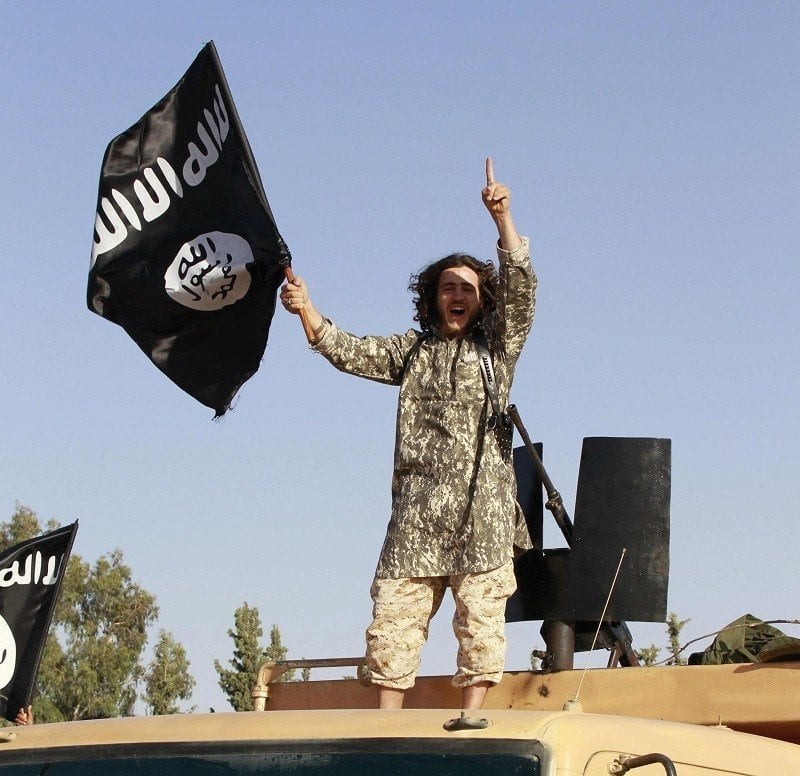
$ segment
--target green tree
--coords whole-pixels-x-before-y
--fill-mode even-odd
[[[114,550],[90,564],[74,553],[69,560],[50,632],[44,649],[38,677],[39,696],[34,699],[34,714],[40,722],[131,715],[137,696],[137,685],[144,673],[141,656],[147,637],[147,629],[156,619],[158,611],[154,596],[135,582],[120,550]],[[10,521],[0,525],[0,550],[43,533],[41,523],[33,511],[18,504]],[[46,526],[48,530],[58,526],[51,520]]]
[[[691,619],[679,620],[675,612],[671,612],[668,616],[667,621],[667,630],[669,642],[668,650],[671,656],[667,661],[667,665],[684,665],[688,662],[680,653],[680,634],[683,628]]]
[[[43,532],[39,519],[33,510],[16,502],[15,511],[10,521],[0,525],[0,552],[14,545],[35,537]],[[57,521],[49,520],[43,531],[54,530],[59,527]]]
[[[685,665],[687,661],[680,655],[680,634],[683,628],[691,619],[680,620],[674,612],[669,614],[666,622],[668,642],[668,651],[670,656],[663,662],[667,665]],[[636,657],[646,666],[652,666],[658,664],[658,659],[661,649],[654,644],[649,646],[635,651]]]
[[[180,713],[178,700],[186,700],[190,698],[196,682],[189,672],[189,661],[182,645],[176,641],[171,633],[162,629],[154,649],[154,655],[145,678],[145,693],[141,696],[152,714],[157,715]]]
[[[273,624],[270,633],[270,644],[264,651],[267,660],[274,662],[287,659],[288,652],[288,648],[283,645],[281,632],[278,626]],[[307,681],[310,675],[310,668],[304,668],[301,672],[301,676],[298,680],[295,670],[286,671],[277,681],[289,682],[290,681]]]
[[[115,550],[98,559],[92,567],[74,555],[75,576],[71,583],[79,582],[83,593],[77,596],[76,606],[58,623],[65,636],[65,645],[55,652],[47,666],[49,673],[56,681],[48,682],[43,674],[40,684],[42,694],[50,698],[66,719],[87,719],[131,715],[137,698],[137,684],[144,674],[141,657],[147,638],[147,628],[157,619],[158,609],[153,596],[132,580],[131,570],[123,561],[122,551]]]
[[[273,624],[270,633],[270,645],[264,650],[264,654],[269,661],[275,662],[286,659],[288,652],[288,648],[283,645],[281,633],[279,627]]]
[[[264,662],[285,660],[289,649],[283,645],[280,629],[277,625],[273,625],[270,632],[270,645],[263,649],[259,643],[263,633],[258,607],[250,607],[245,601],[234,613],[234,629],[229,629],[228,634],[234,641],[233,659],[229,660],[230,669],[224,668],[218,659],[213,662],[219,677],[218,683],[235,711],[253,710],[252,690],[257,682],[258,673]],[[295,671],[287,671],[278,681],[295,681]]]
[[[218,659],[213,662],[219,677],[218,683],[235,711],[246,711],[253,710],[252,690],[256,683],[259,669],[268,659],[264,654],[259,642],[263,632],[258,609],[244,602],[234,613],[234,629],[228,629],[228,635],[234,640],[234,650],[233,657],[229,662],[231,669],[223,668]]]
[[[652,666],[656,664],[661,650],[654,643],[649,646],[641,649],[635,650],[635,655],[644,666]]]

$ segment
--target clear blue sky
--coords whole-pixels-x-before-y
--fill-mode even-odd
[[[5,2],[1,10],[0,225],[7,244],[5,292],[0,307],[0,518],[9,518],[18,499],[44,518],[81,522],[75,550],[90,560],[119,546],[140,582],[159,597],[160,620],[187,648],[197,682],[194,704],[226,708],[211,662],[231,656],[233,612],[244,600],[259,607],[265,628],[277,622],[293,657],[359,654],[369,615],[368,589],[388,515],[396,390],[341,375],[306,349],[298,321],[278,311],[261,369],[222,422],[166,380],[119,328],[89,313],[84,303],[100,164],[106,144],[172,87],[207,39],[215,39],[278,223],[321,310],[355,333],[403,332],[412,323],[407,276],[427,261],[458,248],[491,258],[494,233],[480,202],[484,156],[493,155],[497,178],[511,185],[516,222],[531,238],[541,287],[536,322],[519,366],[513,396],[534,436],[544,442],[547,467],[571,509],[583,436],[659,436],[673,439],[671,610],[691,619],[686,637],[711,631],[747,611],[766,618],[799,616],[797,567],[800,450],[797,286],[800,245],[800,6],[794,3],[433,3]],[[436,619],[422,670],[449,674],[456,654],[447,609]],[[509,668],[525,668],[530,648],[543,646],[536,623],[510,626]],[[631,624],[637,644],[663,643],[661,626]]]

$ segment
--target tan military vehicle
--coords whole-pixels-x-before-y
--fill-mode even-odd
[[[510,673],[488,694],[486,707],[466,721],[455,707],[458,696],[445,677],[420,678],[406,700],[410,708],[396,712],[371,709],[376,693],[355,680],[341,680],[262,684],[255,691],[257,703],[268,710],[242,713],[195,714],[44,724],[0,730],[0,776],[11,774],[138,774],[266,774],[300,776],[512,776],[602,776],[627,773],[642,774],[788,776],[800,773],[800,662],[771,664],[600,669],[578,671]],[[264,672],[265,681],[284,670],[280,666]],[[579,705],[572,701],[581,682]]]
[[[43,775],[256,774],[283,776],[599,776],[632,772],[646,776],[800,776],[800,664],[797,651],[776,655],[780,662],[654,667],[638,667],[624,619],[661,621],[666,599],[669,473],[667,441],[599,439],[586,443],[575,525],[571,524],[546,477],[541,479],[571,550],[531,550],[518,564],[518,592],[506,611],[509,619],[542,620],[548,670],[508,673],[488,694],[483,709],[469,718],[459,713],[460,694],[446,677],[422,677],[406,695],[406,710],[375,710],[376,692],[357,680],[277,682],[287,669],[319,666],[360,668],[363,658],[284,662],[265,666],[253,691],[255,712],[134,718],[36,725],[0,730],[0,776]],[[610,651],[609,669],[572,670],[573,653],[594,648],[599,644]],[[540,483],[529,480],[519,502],[536,512]],[[624,569],[614,597],[606,592],[614,567]],[[542,529],[535,520],[530,522],[532,538]],[[626,565],[616,560],[622,547]],[[595,638],[587,646],[587,628]]]

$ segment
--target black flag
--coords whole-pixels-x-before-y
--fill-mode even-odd
[[[20,708],[27,707],[31,701],[38,668],[74,538],[79,524],[75,523],[13,546],[0,554],[0,715],[13,722]]]
[[[122,327],[162,372],[189,394],[222,416],[243,383],[257,371],[265,349],[278,288],[291,258],[274,222],[256,164],[230,94],[213,42],[208,42],[176,86],[128,130],[113,139],[106,150],[101,171],[87,298],[89,309]]]

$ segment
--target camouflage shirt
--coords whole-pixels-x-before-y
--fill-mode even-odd
[[[329,322],[314,349],[344,372],[400,387],[392,488],[392,513],[375,576],[386,578],[444,576],[495,569],[512,558],[514,544],[530,546],[515,495],[515,482],[510,453],[510,437],[485,428],[492,409],[483,384],[476,347],[472,338],[450,340],[413,331],[386,337],[355,337]],[[532,323],[537,280],[530,264],[528,239],[523,237],[523,245],[511,252],[497,248],[500,266],[495,330],[497,334],[490,343],[501,408],[506,406],[516,363]]]

